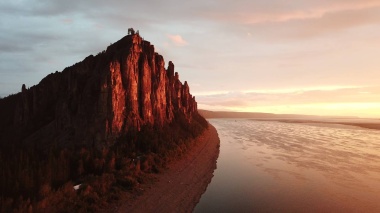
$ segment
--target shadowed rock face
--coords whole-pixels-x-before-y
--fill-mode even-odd
[[[34,141],[47,143],[52,140],[57,141],[59,145],[92,145],[101,146],[113,143],[117,137],[130,130],[138,130],[144,125],[159,127],[170,123],[181,113],[190,122],[194,112],[197,112],[197,104],[194,97],[190,94],[187,82],[183,84],[179,81],[178,73],[174,73],[174,64],[170,62],[166,70],[163,57],[154,51],[154,46],[141,38],[137,33],[125,37],[110,46],[104,51],[95,56],[90,55],[81,62],[65,69],[61,72],[56,72],[45,77],[39,84],[28,89],[22,84],[22,92],[0,100],[0,136],[1,142],[7,141],[11,143],[18,142],[28,143]]]

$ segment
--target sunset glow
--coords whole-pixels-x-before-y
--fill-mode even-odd
[[[245,107],[247,108],[232,107],[227,109],[232,111],[247,112],[266,112],[280,114],[298,114],[313,115],[336,116],[345,116],[349,115],[363,117],[371,118],[376,117],[380,117],[380,111],[379,113],[380,106],[380,102],[376,103],[324,103],[306,104],[284,105],[274,106],[252,107]]]
[[[378,96],[380,89],[379,87],[365,87],[343,86],[327,86],[325,87],[301,88],[269,90],[255,90],[240,92],[217,92],[206,94],[200,94],[200,100],[206,105],[200,105],[200,107],[207,108],[211,110],[221,110],[245,112],[262,112],[282,114],[301,114],[316,115],[339,116],[355,116],[372,118],[376,118],[380,117],[380,102]]]
[[[272,212],[380,212],[380,66],[380,0],[265,0],[200,0],[186,1],[164,0],[125,1],[77,0],[0,0],[0,212]]]
[[[28,87],[38,83],[41,78],[52,72],[59,71],[91,54],[96,54],[112,42],[127,34],[127,28],[131,26],[139,30],[143,37],[155,44],[155,48],[167,61],[173,61],[177,70],[189,84],[191,91],[195,96],[200,108],[211,110],[230,110],[281,113],[375,117],[379,118],[380,70],[380,3],[376,0],[347,0],[317,1],[305,0],[296,2],[245,0],[231,2],[193,1],[179,5],[169,1],[129,2],[117,3],[118,7],[109,7],[110,3],[101,2],[91,3],[90,10],[83,10],[83,5],[76,2],[41,4],[36,0],[31,2],[25,1],[18,2],[6,1],[0,4],[4,24],[0,26],[0,68],[2,76],[0,80],[0,96],[3,97],[20,91],[21,86],[24,82]],[[73,8],[67,9],[68,4],[74,5]],[[104,10],[98,8],[109,8]]]

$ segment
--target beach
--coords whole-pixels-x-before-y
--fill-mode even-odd
[[[219,147],[220,143],[217,131],[210,123],[208,129],[199,137],[196,140],[193,147],[183,156],[177,161],[172,162],[168,164],[168,168],[156,175],[156,181],[153,183],[141,185],[140,191],[143,192],[139,195],[133,196],[115,209],[111,210],[114,212],[192,212],[197,203],[211,181],[216,166],[216,162],[219,155]]]

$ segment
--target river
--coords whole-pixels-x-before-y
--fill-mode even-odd
[[[213,179],[193,212],[380,212],[380,131],[344,125],[326,124],[308,124],[286,123],[271,121],[257,121],[246,119],[209,119],[210,123],[217,128],[220,139],[220,153]]]

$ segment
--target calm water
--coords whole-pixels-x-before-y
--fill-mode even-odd
[[[213,179],[196,207],[194,212],[380,212],[380,131],[359,128],[341,125],[323,125],[282,123],[273,121],[263,121],[220,119],[209,119],[210,123],[216,127],[221,141],[220,153]]]

